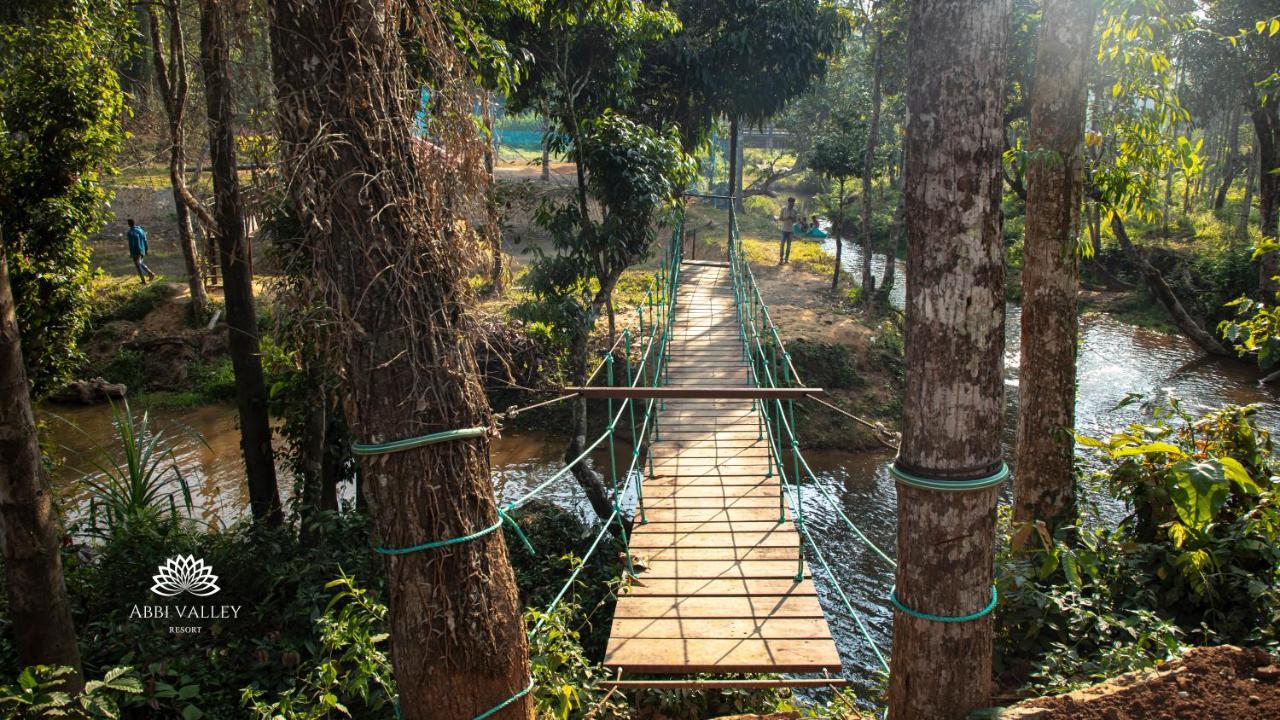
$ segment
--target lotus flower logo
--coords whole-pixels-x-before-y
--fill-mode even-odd
[[[202,559],[197,559],[190,555],[184,556],[179,555],[171,558],[158,567],[158,573],[153,578],[152,592],[165,597],[173,597],[185,592],[201,597],[206,597],[217,593],[220,589],[216,584],[218,577],[213,575],[211,566],[206,565]]]

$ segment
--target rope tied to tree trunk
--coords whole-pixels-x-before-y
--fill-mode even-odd
[[[351,447],[352,454],[358,456],[369,456],[393,453],[453,440],[479,437],[488,433],[488,427],[472,427],[443,431],[417,437],[379,443],[364,444],[353,443]]]
[[[468,534],[442,540],[428,542],[406,547],[394,548],[379,546],[375,548],[379,554],[390,555],[403,555],[431,549],[436,549],[475,540],[488,535],[499,529],[504,522],[516,533],[531,555],[537,554],[531,542],[509,512],[514,509],[508,505],[502,505],[497,508],[498,521],[489,526]]]
[[[982,609],[973,613],[957,616],[945,616],[919,611],[906,606],[896,595],[896,584],[891,590],[889,597],[895,608],[907,614],[920,619],[937,622],[950,623],[959,623],[972,621],[980,619],[991,613],[997,605],[998,597],[997,587],[992,584],[990,602]]]
[[[907,472],[899,468],[896,460],[888,466],[890,476],[898,482],[909,486],[928,490],[958,492],[983,490],[1003,483],[1009,477],[1010,473],[1007,463],[1001,462],[999,469],[991,475],[967,480],[941,479],[929,478]]]

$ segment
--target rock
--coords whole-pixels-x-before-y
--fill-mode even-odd
[[[148,387],[159,390],[178,390],[187,380],[190,367],[198,358],[196,350],[186,337],[162,337],[134,344],[142,353],[142,360],[144,375]]]
[[[213,359],[225,355],[228,351],[228,331],[225,324],[220,323],[210,330],[203,333],[200,342],[200,355],[206,359]]]
[[[1254,672],[1255,677],[1262,681],[1273,682],[1280,680],[1280,666],[1272,664],[1256,668]]]
[[[89,380],[77,380],[73,381],[53,395],[52,400],[59,403],[92,405],[101,403],[111,400],[124,398],[127,393],[127,387],[123,384],[111,383],[100,377],[96,377]]]

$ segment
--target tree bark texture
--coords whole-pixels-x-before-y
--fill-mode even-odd
[[[1002,135],[1007,33],[1011,8],[1009,0],[922,0],[912,4],[908,43],[906,206],[907,227],[906,384],[902,444],[897,463],[904,471],[927,477],[959,480],[988,476],[1001,468],[1001,429],[1003,417],[1004,275],[1000,212]],[[896,593],[907,607],[938,615],[964,615],[985,607],[991,598],[996,489],[942,493],[898,484]],[[889,696],[890,716],[896,720],[963,718],[973,709],[991,705],[992,622],[990,615],[971,622],[939,623],[895,611]]]
[[[263,373],[251,270],[237,170],[229,50],[227,0],[201,0],[201,61],[204,73],[216,210],[217,232],[229,337],[228,347],[234,371],[241,440],[252,513],[255,520],[273,526],[281,524],[282,514],[272,448],[272,434],[268,412],[268,396]]]
[[[1258,149],[1255,141],[1246,174],[1244,195],[1237,222],[1236,235],[1239,239],[1248,239],[1248,226],[1251,216],[1258,161]]]
[[[1212,206],[1215,211],[1223,208],[1231,185],[1240,169],[1237,157],[1239,152],[1240,107],[1234,103],[1229,111],[1227,132],[1228,134],[1222,179]]]
[[[1280,96],[1273,92],[1264,103],[1259,103],[1251,113],[1257,141],[1258,171],[1258,192],[1260,215],[1260,230],[1264,240],[1280,240]],[[1276,278],[1280,273],[1280,251],[1271,251],[1263,255],[1259,260],[1260,282],[1260,299],[1265,302],[1274,302],[1280,285]]]
[[[863,255],[861,284],[863,304],[871,305],[875,296],[875,280],[872,264],[873,254],[871,212],[872,214],[872,188],[874,161],[882,103],[881,83],[883,71],[882,49],[883,41],[880,33],[876,32],[874,38],[872,90],[872,107],[863,161],[862,184],[862,207],[861,230]]]
[[[201,275],[189,205],[192,198],[185,182],[185,115],[188,90],[185,37],[181,24],[177,0],[163,2],[169,29],[168,58],[166,62],[161,20],[154,4],[148,7],[154,76],[168,120],[170,149],[169,171],[178,229],[178,244],[183,256],[194,318],[204,318],[208,311],[209,303]]]
[[[0,542],[2,546],[8,602],[8,618],[20,666],[45,665],[70,666],[74,671],[64,688],[75,693],[83,687],[81,660],[59,553],[60,529],[42,464],[22,352],[14,299],[9,280],[6,254],[0,251],[0,459]]]
[[[1051,528],[1074,519],[1074,424],[1079,275],[1077,245],[1083,182],[1083,149],[1087,80],[1097,4],[1091,0],[1046,0],[1040,24],[1030,116],[1021,323],[1023,355],[1019,374],[1019,405],[1013,511],[1015,522],[1045,521]]]
[[[424,37],[434,62],[432,108],[445,152],[430,156],[415,153],[411,120],[418,104],[399,41],[404,7],[394,0],[270,0],[272,62],[278,95],[282,152],[290,191],[312,259],[314,281],[328,308],[333,337],[328,347],[341,384],[351,435],[363,443],[389,442],[452,429],[492,425],[470,338],[465,257],[481,250],[471,234],[459,232],[464,193],[480,190],[484,147],[469,119],[473,86],[460,76],[462,66],[430,5],[421,5],[409,23]],[[528,681],[527,643],[513,574],[501,532],[446,547],[386,556],[392,659],[405,720],[469,720],[521,691]],[[489,440],[485,436],[448,441],[362,459],[362,482],[379,546],[397,548],[462,536],[490,526],[498,520],[488,464]],[[531,717],[533,700],[527,695],[490,717],[500,720]]]

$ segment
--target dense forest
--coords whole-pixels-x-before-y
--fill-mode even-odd
[[[1280,467],[1272,447],[1280,412],[1280,10],[1267,0],[8,0],[0,10],[0,717],[509,720],[514,719],[1280,717]]]

